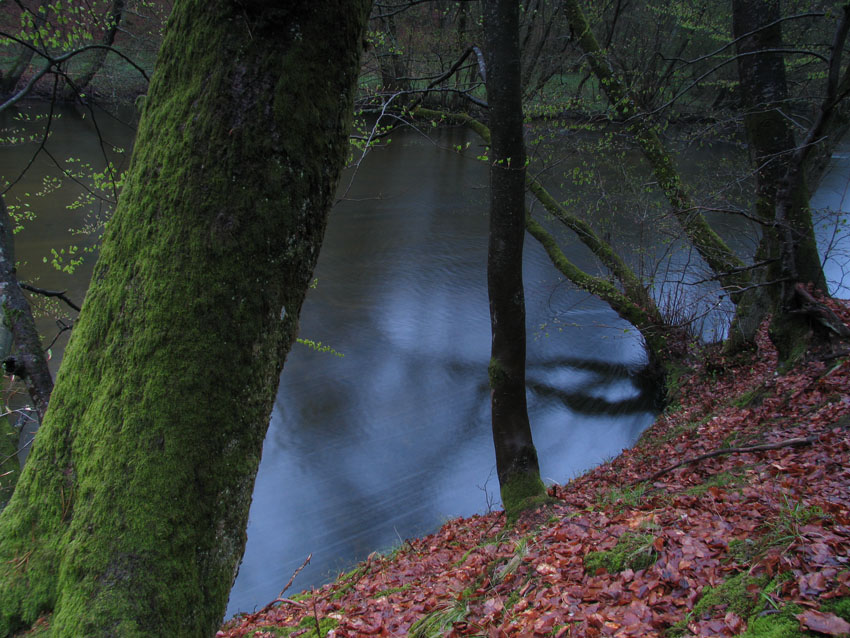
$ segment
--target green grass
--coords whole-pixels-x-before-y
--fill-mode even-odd
[[[589,552],[584,558],[585,571],[589,574],[594,574],[602,567],[610,574],[617,573],[629,569],[636,571],[650,567],[657,559],[658,555],[653,546],[655,538],[652,534],[642,534],[626,531],[620,537],[616,545],[609,550]]]
[[[727,471],[723,471],[710,477],[703,483],[688,489],[685,493],[696,496],[701,496],[707,493],[711,487],[736,487],[745,482],[744,475]]]
[[[612,506],[616,512],[621,512],[626,509],[639,507],[643,498],[648,489],[647,483],[640,483],[634,486],[628,486],[621,488],[612,488],[601,494],[597,495],[596,502],[600,508],[605,508]]]
[[[741,408],[754,407],[760,406],[765,397],[769,394],[769,390],[760,385],[739,395],[731,400],[731,405]]]
[[[523,559],[528,553],[529,537],[524,537],[517,541],[515,547],[514,554],[505,564],[500,566],[495,569],[493,578],[496,583],[502,582],[509,574],[513,574],[521,564]]]
[[[777,516],[770,521],[766,526],[767,533],[763,539],[765,546],[785,545],[797,540],[803,540],[801,528],[817,520],[828,520],[829,516],[818,506],[807,506],[801,501],[795,501],[783,494],[783,501]]]
[[[401,586],[389,588],[380,591],[372,595],[372,598],[376,599],[387,596],[397,593],[405,591],[409,589],[413,586],[412,582]]]
[[[668,638],[673,638],[684,635],[687,631],[687,623],[692,619],[698,619],[706,617],[719,607],[726,612],[733,612],[745,619],[763,610],[766,603],[765,599],[760,595],[771,582],[767,576],[757,577],[748,576],[744,571],[731,577],[716,587],[707,587],[703,589],[702,593],[693,610],[686,618],[672,626],[667,632]]]
[[[701,597],[688,617],[669,628],[666,635],[670,638],[686,635],[687,623],[692,619],[733,612],[747,621],[747,629],[741,634],[741,638],[814,638],[820,634],[800,630],[800,623],[795,616],[804,610],[796,604],[781,602],[774,595],[782,581],[793,576],[786,573],[771,579],[767,576],[753,577],[742,571],[715,588],[709,587],[704,589]],[[845,597],[826,602],[819,611],[832,613],[850,621],[850,598]]]
[[[663,432],[657,432],[655,428],[651,428],[642,435],[639,440],[637,446],[645,450],[654,450],[686,433],[693,433],[701,426],[708,422],[715,414],[711,414],[695,421],[690,421],[676,425]]]
[[[438,638],[451,629],[454,623],[462,621],[468,612],[468,606],[460,600],[456,600],[449,604],[437,608],[421,618],[412,625],[408,634],[409,638]]]

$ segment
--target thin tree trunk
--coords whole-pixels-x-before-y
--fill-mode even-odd
[[[623,319],[635,326],[641,333],[646,343],[651,367],[656,372],[660,372],[663,362],[671,356],[684,355],[685,339],[684,332],[666,323],[652,298],[635,273],[605,240],[598,236],[587,222],[571,213],[558,203],[539,181],[526,172],[526,188],[551,215],[570,229],[620,284],[622,291],[607,279],[591,275],[577,267],[565,256],[550,233],[539,223],[530,216],[526,217],[526,229],[545,249],[553,265],[577,287],[604,300]],[[479,121],[464,113],[449,113],[420,107],[414,110],[413,115],[462,124],[477,134],[486,144],[491,145],[491,130]]]
[[[91,52],[84,54],[84,68],[82,72],[72,78],[67,78],[68,82],[63,91],[63,98],[69,100],[77,99],[88,86],[102,67],[110,50],[103,48],[98,48]],[[126,0],[113,0],[106,22],[105,29],[100,44],[106,46],[112,46],[118,31],[123,16]]]
[[[51,637],[212,636],[220,623],[243,550],[252,489],[284,359],[296,335],[300,307],[312,275],[339,173],[348,150],[348,133],[369,0],[242,0],[178,0],[174,7],[140,126],[127,182],[106,233],[87,297],[67,348],[48,411],[11,502],[0,516],[0,636],[9,636],[49,612]]]
[[[490,221],[488,263],[488,286],[492,335],[492,346],[489,373],[491,392],[492,424],[498,474],[505,511],[510,519],[546,492],[540,479],[537,455],[533,442],[527,411],[525,381],[526,334],[522,268],[522,254],[525,224],[525,157],[520,75],[520,55],[518,39],[518,5],[516,0],[485,0],[484,17],[487,73],[486,82],[492,140],[490,151]]]
[[[2,312],[3,328],[11,332],[17,351],[16,355],[4,357],[3,362],[7,372],[13,373],[24,381],[40,421],[44,418],[53,388],[53,383],[39,334],[36,328],[30,306],[17,280],[14,252],[14,240],[12,236],[9,217],[4,199],[0,194],[0,308]]]

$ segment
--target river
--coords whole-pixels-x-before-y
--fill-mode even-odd
[[[246,553],[226,612],[250,611],[270,601],[309,554],[314,557],[295,582],[294,590],[316,586],[374,551],[389,550],[407,538],[433,532],[444,520],[500,506],[490,431],[487,368],[490,342],[486,282],[487,220],[487,169],[474,158],[475,141],[462,130],[444,130],[432,141],[413,131],[394,133],[392,144],[371,153],[356,171],[347,171],[339,192],[346,196],[333,209],[315,276],[302,311],[300,337],[329,345],[343,357],[296,345],[288,357],[281,379],[254,493]],[[636,374],[645,360],[639,336],[600,302],[564,283],[536,242],[527,241],[524,265],[529,334],[528,353],[528,408],[545,481],[563,482],[627,448],[654,418],[652,392]],[[81,190],[72,184],[40,197],[23,197],[39,190],[44,174],[58,175],[49,158],[42,156],[7,196],[7,203],[28,202],[39,213],[16,238],[21,277],[46,288],[68,290],[73,299],[83,299],[92,259],[73,274],[60,273],[41,260],[53,247],[90,242],[87,238],[69,238],[68,230],[84,214],[64,207]],[[104,157],[89,117],[64,109],[47,147],[61,164],[70,156],[95,165]],[[819,191],[820,205],[842,206],[850,160],[838,158],[826,190]],[[24,143],[3,149],[0,173],[10,180],[27,161],[36,144]],[[126,149],[132,142],[132,127],[102,115],[96,122],[106,141]],[[580,246],[571,246],[569,255],[580,266],[590,267],[593,261]],[[42,319],[40,326],[51,340],[57,329],[52,320]],[[473,141],[471,152],[461,155],[448,149]],[[66,334],[54,346],[54,372]],[[115,162],[126,162],[126,154],[107,153]],[[624,234],[635,231],[620,221]]]

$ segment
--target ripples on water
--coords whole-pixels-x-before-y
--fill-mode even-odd
[[[317,270],[318,287],[310,292],[302,313],[301,336],[326,342],[346,356],[341,359],[296,348],[286,363],[255,492],[247,550],[228,613],[254,608],[272,598],[310,552],[314,561],[299,577],[296,588],[318,584],[375,550],[390,548],[406,538],[434,531],[447,518],[484,511],[489,501],[498,505],[498,486],[490,431],[488,373],[490,333],[486,285],[487,217],[486,167],[412,137],[369,157],[357,177],[354,200],[342,202],[333,212]],[[560,483],[627,447],[653,418],[651,402],[632,376],[644,359],[638,338],[602,304],[564,287],[542,250],[529,241],[525,261],[529,333],[529,408],[543,476]],[[553,325],[554,312],[567,304],[577,328]]]

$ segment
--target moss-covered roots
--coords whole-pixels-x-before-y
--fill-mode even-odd
[[[535,508],[550,501],[546,489],[538,473],[529,472],[513,474],[501,487],[501,498],[508,523],[513,523],[523,511]]]

